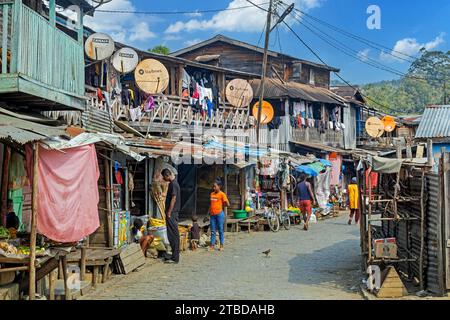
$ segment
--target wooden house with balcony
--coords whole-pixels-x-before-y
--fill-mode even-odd
[[[85,0],[50,0],[48,6],[45,6],[42,0],[0,0],[0,100],[9,108],[37,111],[50,110],[84,110],[85,105],[84,56],[83,31],[82,25],[78,30],[70,30],[57,23],[56,6],[65,8],[71,5],[77,5],[83,10],[88,11],[92,8]]]
[[[350,110],[345,99],[329,90],[330,84],[331,72],[339,72],[337,68],[305,60],[278,52],[269,50],[268,54],[267,81],[264,94],[264,99],[270,102],[274,108],[275,114],[274,120],[266,126],[267,134],[262,137],[262,141],[280,150],[302,152],[307,152],[311,149],[322,151],[328,147],[344,149],[352,149],[355,145],[354,136],[347,128],[345,122],[350,121]],[[172,53],[170,55],[196,61],[200,61],[205,64],[219,66],[254,73],[260,75],[250,82],[253,88],[255,101],[257,100],[260,90],[260,77],[262,69],[263,48],[221,35],[218,35],[210,39]]]

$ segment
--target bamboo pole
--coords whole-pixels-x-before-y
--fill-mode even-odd
[[[35,143],[33,146],[33,174],[32,197],[32,208],[31,223],[30,246],[30,254],[29,277],[29,299],[34,301],[36,290],[36,270],[35,266],[36,256],[36,238],[37,234],[36,225],[36,218],[38,207],[38,177],[39,179],[38,171],[39,149],[39,144]]]

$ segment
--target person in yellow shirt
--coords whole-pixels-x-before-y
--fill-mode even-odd
[[[224,232],[225,214],[223,208],[230,205],[229,201],[226,194],[221,191],[221,181],[216,181],[213,186],[213,191],[210,195],[210,206],[209,211],[210,217],[211,237],[211,241],[209,250],[215,251],[216,229],[219,233],[220,245],[220,251],[224,251]]]
[[[359,206],[359,193],[356,176],[351,179],[351,184],[348,185],[348,192],[349,200],[350,214],[348,224],[350,225],[352,224],[353,216],[355,216],[355,223],[356,225],[359,221],[360,217]]]

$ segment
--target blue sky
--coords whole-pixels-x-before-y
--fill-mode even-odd
[[[419,49],[424,46],[428,49],[450,51],[450,1],[446,0],[411,1],[399,0],[284,0],[284,2],[294,2],[297,8],[320,20],[395,50],[382,52],[362,42],[349,38],[305,17],[298,16],[303,21],[330,42],[330,36],[338,41],[337,46],[344,44],[348,53],[368,63],[379,64],[384,68],[388,67],[403,72],[407,70],[410,63],[399,58],[410,60],[410,56],[416,56]],[[202,40],[205,40],[219,33],[246,42],[257,44],[265,23],[265,13],[256,8],[224,11],[216,13],[164,15],[154,15],[111,13],[99,12],[86,22],[96,30],[108,33],[116,40],[143,49],[147,49],[159,44],[164,44],[173,51]],[[328,64],[341,69],[341,75],[353,83],[358,84],[398,78],[397,75],[370,66],[333,48],[291,17],[287,22]],[[155,11],[189,11],[241,7],[249,4],[244,0],[185,0],[113,0],[101,8],[110,10]],[[304,59],[318,61],[286,28],[282,27],[271,34],[271,49],[295,56]],[[370,30],[366,22],[370,15],[366,11],[370,5],[377,5],[381,13],[381,28]],[[268,0],[252,0],[257,3],[266,3]],[[398,52],[408,54],[400,56]]]

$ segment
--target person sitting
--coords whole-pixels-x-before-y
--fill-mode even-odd
[[[10,234],[11,239],[16,239],[17,232],[20,226],[20,221],[18,217],[14,211],[12,202],[8,202],[8,212],[6,216],[6,227],[8,230]]]
[[[191,247],[192,251],[193,251],[197,250],[200,238],[200,228],[197,222],[197,216],[193,215],[195,216],[192,216],[192,221],[193,223],[191,228],[190,229],[190,239]]]
[[[147,250],[150,245],[153,241],[154,240],[154,236],[148,234],[147,230],[144,225],[141,219],[136,219],[133,224],[132,231],[133,239],[135,243],[139,243],[143,252],[145,257],[147,257]]]

